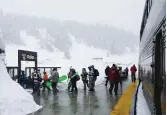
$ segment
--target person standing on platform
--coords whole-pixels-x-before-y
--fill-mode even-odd
[[[59,73],[57,72],[57,68],[53,68],[53,72],[49,79],[51,80],[52,84],[52,88],[54,93],[58,92],[59,90],[57,88],[57,84],[59,80]]]
[[[50,91],[50,87],[46,86],[47,81],[49,80],[48,77],[47,73],[45,72],[43,72],[43,78],[44,82],[43,83],[43,90],[44,92],[46,87],[48,90],[49,91]]]
[[[108,75],[110,67],[108,65],[105,70],[105,72],[106,78],[105,76],[106,80],[105,86],[107,86],[108,82]]]
[[[88,80],[87,76],[88,78],[88,73],[86,72],[86,68],[83,68],[82,71],[81,75],[84,86],[84,90],[86,90],[86,85],[88,88]]]
[[[112,91],[114,87],[115,96],[116,95],[118,94],[118,89],[119,77],[119,73],[115,64],[113,64],[111,68],[110,67],[108,77],[110,84],[109,92],[111,96],[112,95]]]
[[[132,82],[136,83],[134,82],[136,82],[136,77],[135,72],[136,74],[137,69],[135,65],[135,64],[131,67],[130,72],[131,70],[131,78]]]

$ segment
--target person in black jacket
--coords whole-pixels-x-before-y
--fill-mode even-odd
[[[68,80],[68,89],[66,90],[70,91],[72,87],[71,77],[72,75],[72,70],[73,70],[72,66],[68,69],[70,69],[69,73],[67,74],[69,82]]]
[[[93,65],[88,67],[89,71],[88,75],[89,77],[89,91],[94,91],[95,83],[95,82],[97,78],[98,75],[99,77],[99,73],[97,69],[95,69]]]
[[[88,88],[88,77],[87,79],[88,73],[86,72],[86,68],[83,68],[82,71],[81,75],[84,86],[84,90],[86,90],[86,84]]]
[[[72,74],[71,79],[72,87],[70,92],[73,92],[75,88],[75,92],[78,92],[77,84],[76,84],[78,80],[79,76],[75,70],[76,69],[73,69],[71,70]]]
[[[26,81],[27,79],[24,71],[22,71],[20,79],[20,84],[24,89],[24,85],[26,84]]]
[[[39,96],[40,92],[40,84],[42,81],[41,75],[39,70],[38,69],[38,73],[34,72],[32,74],[33,88],[33,94],[37,92]]]
[[[26,88],[32,88],[32,83],[33,85],[32,81],[33,83],[31,76],[29,76],[28,75],[27,80]]]
[[[106,80],[105,86],[107,86],[108,82],[108,74],[110,67],[108,65],[105,70]]]

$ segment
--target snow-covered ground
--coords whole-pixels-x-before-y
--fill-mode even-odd
[[[143,94],[142,86],[142,82],[139,87],[138,94],[137,102],[137,106],[136,110],[137,108],[136,112],[137,110],[137,115],[151,115],[151,113],[148,107],[148,105]]]
[[[76,69],[76,71],[80,74],[83,67],[86,68],[91,65],[94,65],[99,71],[100,75],[97,80],[96,85],[101,84],[104,80],[105,75],[104,72],[106,65],[110,65],[110,66],[114,63],[118,64],[124,66],[122,67],[128,66],[130,67],[133,63],[137,64],[138,56],[138,52],[135,53],[137,54],[130,54],[130,53],[118,56],[119,55],[113,55],[105,56],[107,55],[107,51],[100,49],[92,47],[88,47],[87,45],[81,43],[77,43],[74,36],[70,35],[70,33],[69,32],[69,36],[71,36],[72,44],[72,48],[70,49],[70,53],[72,58],[69,60],[65,58],[64,53],[59,51],[58,49],[54,48],[55,49],[53,52],[49,52],[46,50],[39,47],[39,39],[37,39],[33,36],[28,36],[25,31],[20,31],[20,35],[25,45],[16,45],[12,44],[8,45],[5,47],[6,53],[6,58],[7,66],[17,66],[18,61],[17,58],[18,49],[33,51],[36,51],[38,54],[38,66],[58,66],[62,67],[58,71],[60,75],[67,74],[68,70],[69,72],[69,67],[71,66]],[[34,101],[32,96],[15,82],[11,80],[8,74],[2,61],[0,63],[1,80],[0,83],[0,115],[24,115],[25,113],[29,113],[35,111],[41,107],[37,105],[36,105]],[[62,82],[64,83],[58,83],[58,88],[61,90],[65,90],[67,87],[67,81]],[[34,63],[30,62],[22,62],[22,69],[24,70],[25,67],[34,66]],[[81,79],[77,84],[79,88],[80,88],[84,87],[83,86]],[[98,58],[96,57],[104,58],[101,60],[93,60],[93,58]],[[6,83],[8,83],[8,87],[6,89]],[[12,90],[13,92],[10,91]]]

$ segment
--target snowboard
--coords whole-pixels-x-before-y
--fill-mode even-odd
[[[59,77],[59,82],[61,82],[67,79],[67,75],[63,75]]]
[[[47,87],[50,87],[51,86],[51,82],[49,81],[47,81],[46,84]]]

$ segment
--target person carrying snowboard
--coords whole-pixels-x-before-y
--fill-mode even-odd
[[[86,85],[88,88],[88,78],[87,80],[88,73],[86,72],[86,68],[83,68],[82,71],[81,75],[84,86],[84,90],[86,90]]]
[[[72,88],[70,92],[74,92],[74,88],[76,93],[77,91],[78,93],[77,83],[76,85],[77,82],[80,78],[78,74],[75,70],[76,69],[73,69],[71,70],[72,74],[71,78]]]
[[[43,90],[44,92],[46,87],[48,90],[49,91],[50,91],[50,87],[46,86],[47,81],[49,81],[48,76],[46,72],[43,72],[43,81],[44,79],[43,86]]]

